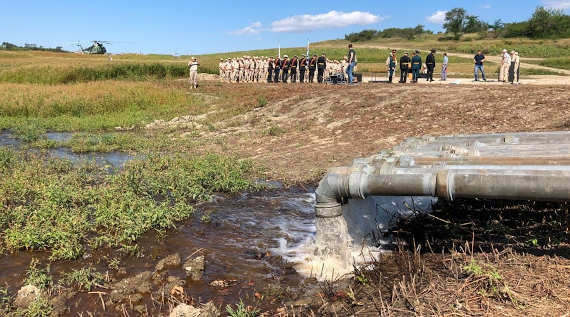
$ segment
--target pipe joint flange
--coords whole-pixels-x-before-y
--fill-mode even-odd
[[[366,198],[364,190],[365,183],[364,185],[363,181],[364,183],[366,177],[365,176],[366,174],[358,172],[355,172],[350,174],[349,181],[350,197],[355,198],[359,198],[364,199]]]
[[[315,209],[316,217],[323,218],[334,218],[342,216],[342,205],[339,203],[317,203],[315,207]]]

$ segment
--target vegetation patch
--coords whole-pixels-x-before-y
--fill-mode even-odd
[[[5,162],[0,170],[0,232],[6,252],[21,249],[51,251],[51,260],[66,259],[75,259],[84,253],[86,244],[96,247],[104,246],[115,247],[128,252],[136,252],[136,241],[144,232],[153,231],[163,233],[194,213],[193,204],[208,199],[212,192],[234,193],[254,186],[249,177],[253,169],[251,162],[218,155],[192,156],[150,156],[133,162],[117,173],[108,174],[104,169],[89,165],[75,169],[70,162],[14,153],[0,148],[0,157]],[[30,278],[39,276],[35,267]]]

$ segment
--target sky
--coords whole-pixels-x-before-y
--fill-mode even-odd
[[[537,6],[545,6],[570,12],[570,0],[446,0],[421,0],[395,1],[380,0],[350,1],[323,0],[299,1],[263,1],[259,0],[239,1],[202,1],[102,0],[28,1],[0,0],[0,7],[4,10],[0,22],[0,42],[9,42],[20,45],[32,43],[46,47],[62,46],[68,50],[75,50],[78,41],[87,46],[91,40],[112,41],[108,49],[111,53],[150,53],[187,55],[267,48],[305,46],[308,40],[312,42],[341,38],[347,33],[360,31],[364,29],[382,29],[392,27],[413,27],[420,24],[433,31],[441,31],[443,19],[446,11],[459,6],[488,23],[500,19],[504,22],[527,20]]]

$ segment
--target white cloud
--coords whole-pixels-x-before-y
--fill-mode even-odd
[[[485,9],[490,9],[493,7],[489,4],[486,4],[482,7]]]
[[[355,11],[346,13],[333,10],[327,13],[312,15],[306,14],[293,16],[272,22],[270,30],[274,32],[298,32],[298,33],[311,31],[317,29],[346,27],[352,25],[366,25],[376,23],[384,19],[381,17],[367,12]]]
[[[442,10],[438,10],[433,14],[432,15],[427,17],[426,20],[432,23],[437,24],[443,24],[447,11]]]
[[[559,9],[565,10],[566,9],[570,9],[570,0],[544,0],[542,1],[546,8]]]
[[[236,30],[230,32],[230,34],[237,35],[253,35],[258,34],[261,32],[261,28],[262,26],[261,22],[255,22],[250,25],[240,29]]]

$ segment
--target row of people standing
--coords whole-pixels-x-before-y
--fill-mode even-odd
[[[241,58],[221,59],[219,65],[219,73],[222,81],[233,83],[236,82],[243,83],[252,82],[285,83],[289,82],[296,83],[297,81],[302,83],[306,82],[313,83],[316,75],[318,83],[323,83],[327,77],[334,74],[343,73],[347,71],[350,65],[347,58],[341,61],[327,59],[326,55],[322,52],[321,56],[314,55],[310,57],[303,55],[290,58],[287,54],[282,57],[256,57],[244,56]]]
[[[400,70],[400,79],[399,83],[407,83],[408,73],[412,72],[412,83],[417,83],[421,76],[420,73],[423,64],[419,51],[414,51],[411,58],[408,52],[405,52],[399,60]],[[388,81],[393,83],[393,76],[396,72],[396,69],[398,65],[398,59],[396,55],[397,51],[393,49],[386,62],[388,77]],[[432,82],[436,65],[435,58],[435,50],[432,50],[426,57],[425,63],[426,67],[426,80]],[[442,67],[442,80],[446,80],[447,76],[448,58],[445,52]]]
[[[327,59],[324,53],[318,58],[316,54],[309,58],[303,54],[299,60],[298,56],[293,56],[290,60],[288,55],[284,55],[282,59],[278,57],[274,58],[270,57],[268,63],[268,72],[267,83],[287,83],[289,80],[293,83],[297,82],[297,76],[299,76],[299,82],[304,83],[305,81],[305,76],[308,69],[308,75],[307,82],[312,83],[314,82],[315,72],[317,72],[317,82],[322,83],[324,79],[325,71],[327,68]]]

